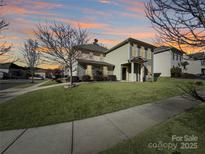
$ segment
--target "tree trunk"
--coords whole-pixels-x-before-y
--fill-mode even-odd
[[[31,83],[34,83],[34,69],[31,69]]]
[[[73,85],[72,74],[72,64],[70,64],[70,85],[72,86]]]

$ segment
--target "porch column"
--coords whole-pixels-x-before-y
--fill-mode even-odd
[[[132,61],[131,66],[131,81],[134,82],[135,81],[134,78],[134,63]]]
[[[107,66],[103,66],[103,76],[107,77],[108,75],[108,67]]]
[[[143,82],[144,72],[144,66],[142,64],[141,66],[140,69],[141,67],[140,74],[140,82]]]
[[[93,78],[92,65],[87,65],[86,74],[87,76],[88,74],[91,78],[92,80]]]

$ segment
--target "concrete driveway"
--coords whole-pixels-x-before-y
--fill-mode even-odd
[[[158,124],[199,104],[200,103],[196,101],[179,96],[157,102],[134,107],[124,110],[95,117],[77,121],[41,127],[35,128],[17,130],[5,131],[0,132],[0,152],[7,154],[95,154],[111,147],[118,143],[133,137],[146,129]]]

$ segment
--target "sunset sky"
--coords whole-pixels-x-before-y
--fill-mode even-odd
[[[154,43],[155,37],[155,32],[152,27],[150,21],[145,17],[144,10],[144,3],[147,0],[4,0],[7,5],[1,8],[0,15],[5,17],[9,21],[10,25],[8,30],[4,32],[5,39],[9,42],[13,44],[12,52],[19,55],[19,49],[22,45],[25,40],[33,37],[33,30],[38,23],[43,23],[51,21],[63,22],[75,26],[79,25],[83,28],[87,28],[90,34],[91,41],[96,38],[105,46],[109,48],[123,40],[129,37],[132,37],[150,43]]]

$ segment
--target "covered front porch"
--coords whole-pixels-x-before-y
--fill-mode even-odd
[[[132,59],[127,63],[125,63],[121,65],[121,79],[122,81],[133,82],[143,82],[149,80],[151,80],[152,79],[151,66],[146,63],[148,62],[143,59],[138,57],[136,57]]]
[[[92,78],[93,80],[94,76],[98,76],[96,75],[106,77],[109,75],[113,75],[113,67],[115,67],[111,64],[105,62],[99,61],[83,60],[78,60],[78,72],[77,70],[79,78],[82,78],[83,75],[88,75]]]

